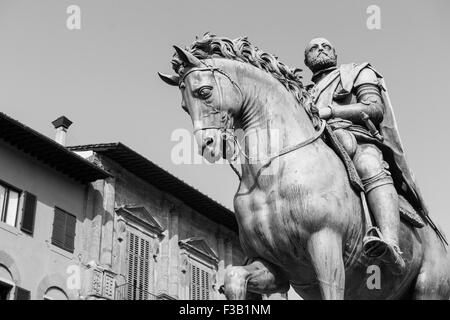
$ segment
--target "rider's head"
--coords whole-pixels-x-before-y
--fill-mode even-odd
[[[323,38],[313,38],[309,43],[305,49],[304,56],[305,54],[305,58],[304,62],[307,67],[314,73],[337,65],[337,55],[333,46],[327,39]]]

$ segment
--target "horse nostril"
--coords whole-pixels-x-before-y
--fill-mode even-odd
[[[205,139],[205,145],[207,146],[211,145],[214,141],[214,139],[210,137],[209,137]]]

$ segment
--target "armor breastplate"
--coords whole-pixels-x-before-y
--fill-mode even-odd
[[[311,90],[311,92],[314,98],[316,106],[319,109],[327,107],[332,104],[339,105],[348,105],[357,102],[354,93],[352,92],[349,93],[344,91],[339,77],[337,77],[320,92],[317,91],[318,87],[320,87],[321,81],[326,81],[326,79],[323,79],[316,84]]]

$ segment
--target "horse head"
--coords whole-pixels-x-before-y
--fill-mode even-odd
[[[190,116],[193,124],[194,132],[200,154],[212,163],[222,158],[230,159],[235,152],[233,140],[233,114],[238,113],[243,101],[243,97],[237,84],[225,70],[227,64],[224,59],[210,59],[200,60],[184,49],[174,46],[175,50],[183,65],[179,75],[170,76],[159,74],[162,80],[171,85],[178,85],[182,95],[182,107]]]

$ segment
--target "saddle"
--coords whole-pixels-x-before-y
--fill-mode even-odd
[[[327,144],[338,156],[342,161],[346,169],[349,180],[351,185],[353,189],[359,193],[363,193],[364,190],[362,182],[357,172],[353,162],[340,141],[336,135],[331,127],[327,123],[324,133],[325,139],[324,139]],[[417,228],[421,228],[425,226],[425,224],[422,218],[414,207],[400,194],[398,194],[399,200],[399,212],[401,219],[413,227]]]

